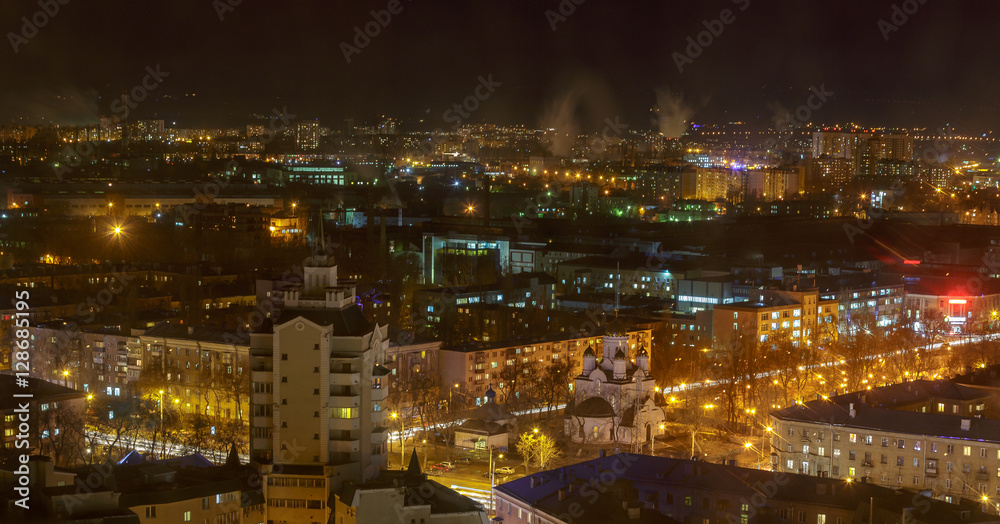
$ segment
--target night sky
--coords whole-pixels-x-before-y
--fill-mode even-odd
[[[900,126],[939,126],[945,123],[989,129],[998,114],[997,89],[1000,73],[996,34],[1000,3],[993,1],[921,0],[895,1],[722,0],[690,1],[536,0],[477,1],[399,0],[402,10],[347,64],[340,43],[353,44],[355,29],[373,21],[371,10],[385,10],[390,1],[244,1],[230,9],[226,0],[192,2],[71,0],[14,53],[10,33],[21,33],[21,18],[41,10],[33,0],[0,3],[2,25],[0,122],[82,124],[112,113],[110,98],[141,83],[149,65],[170,73],[136,109],[136,116],[162,118],[178,127],[240,125],[283,105],[298,118],[315,118],[335,128],[348,116],[360,123],[385,114],[404,120],[408,129],[450,127],[444,111],[474,93],[481,75],[501,83],[466,120],[529,125],[551,124],[570,113],[583,130],[599,130],[605,118],[617,117],[632,128],[656,128],[650,109],[660,103],[668,116],[708,123],[741,120],[764,127],[780,112],[806,103],[810,86],[823,86],[836,95],[813,113],[816,122]],[[680,73],[672,56],[705,30],[703,20],[716,20],[724,9],[732,10],[732,22]],[[890,22],[894,5],[919,8],[885,42],[878,20]],[[547,11],[557,12],[576,8],[552,29]],[[218,6],[227,6],[220,21]]]

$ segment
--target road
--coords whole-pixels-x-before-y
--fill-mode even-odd
[[[723,379],[719,380],[710,380],[689,384],[683,384],[667,386],[660,386],[664,394],[676,393],[694,389],[718,386],[729,383],[729,379]],[[965,344],[979,339],[975,336],[971,337],[963,337],[956,340],[940,342],[929,346],[921,345],[911,349],[911,351],[915,349],[937,350],[946,344],[953,346]],[[805,367],[811,370],[830,368],[835,368],[846,364],[845,360],[840,360],[811,365]],[[762,372],[757,374],[757,378],[767,378],[783,373],[785,370],[773,370]],[[873,358],[885,358],[895,353],[892,352],[878,354],[873,356]]]
[[[203,449],[203,450],[196,451],[214,463],[223,465],[228,457],[228,452],[223,452]],[[195,453],[195,450],[175,444],[167,443],[166,448],[167,455],[174,457],[189,455]],[[113,435],[88,431],[88,440],[92,438],[97,443],[101,445],[110,445],[115,439]],[[134,446],[134,450],[146,454],[154,443],[149,439],[137,439]],[[163,446],[162,441],[156,443],[153,453],[157,454],[161,452]],[[249,460],[248,454],[239,454],[241,463],[246,464]],[[120,441],[117,445],[121,446],[124,444]]]
[[[483,476],[489,471],[488,462],[490,458],[480,456],[481,452],[474,453],[460,448],[452,450],[450,461],[454,463],[455,459],[469,457],[472,461],[470,465],[456,464],[454,470],[447,472],[432,470],[432,465],[449,459],[443,446],[439,447],[420,445],[417,449],[417,455],[421,462],[421,467],[430,479],[449,487],[481,503],[488,509],[490,508],[490,479]],[[496,479],[497,484],[523,477],[524,466],[517,460],[500,459],[497,453],[494,457],[495,467],[513,467],[517,473],[510,476]],[[399,468],[401,463],[398,441],[389,455],[389,469]],[[405,451],[405,457],[408,462],[412,448],[408,445]]]

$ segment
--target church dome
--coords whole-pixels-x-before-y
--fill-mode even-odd
[[[641,346],[638,355],[638,357],[648,357],[648,353],[644,346]]]
[[[588,345],[587,349],[583,352],[583,357],[596,357],[596,354],[592,347]]]
[[[627,358],[625,354],[621,348],[619,348],[616,353],[614,357],[614,360],[626,360]]]
[[[601,418],[614,416],[614,410],[608,401],[600,397],[592,397],[585,400],[576,406],[573,413],[574,415],[584,417],[592,417]]]
[[[495,399],[496,395],[495,391],[493,390],[491,385],[489,385],[484,395],[487,397],[488,401],[491,401]]]
[[[617,316],[605,325],[605,336],[618,337],[627,337],[627,329],[625,323]]]

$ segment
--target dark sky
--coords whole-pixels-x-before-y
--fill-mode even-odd
[[[243,0],[220,20],[212,1],[70,1],[14,53],[9,33],[0,46],[0,122],[52,120],[78,124],[112,113],[111,97],[142,82],[146,67],[158,65],[169,74],[136,109],[135,116],[163,118],[179,127],[244,124],[275,107],[337,127],[348,116],[364,122],[386,113],[410,123],[421,118],[427,128],[450,126],[445,109],[473,94],[482,75],[501,83],[469,118],[473,120],[536,125],[570,113],[583,128],[600,129],[605,118],[616,117],[633,128],[654,128],[649,110],[658,103],[657,89],[672,94],[659,97],[671,113],[701,122],[747,121],[767,126],[778,108],[793,109],[807,101],[810,86],[823,86],[836,95],[813,113],[814,120],[829,123],[853,121],[868,125],[990,126],[997,116],[996,95],[1000,72],[996,33],[1000,2],[949,0],[874,1],[748,0],[666,1],[585,0],[552,31],[545,11],[573,4],[571,0],[514,0],[494,1],[400,0],[403,9],[347,64],[339,44],[353,41],[356,28],[373,20],[370,10],[384,10],[389,1]],[[684,49],[723,9],[732,9],[734,20],[680,73],[671,55]],[[37,1],[13,0],[0,4],[3,33],[21,32],[21,18],[38,12]],[[920,8],[885,41],[877,21],[890,19],[894,5]]]

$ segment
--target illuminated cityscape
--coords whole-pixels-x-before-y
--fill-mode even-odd
[[[191,4],[43,1],[0,5],[10,48],[0,52],[5,79],[0,113],[0,482],[0,522],[77,524],[486,523],[1000,524],[1000,149],[992,27],[1000,6],[977,0],[830,5],[729,0],[683,4],[570,0],[488,3],[390,1],[253,5],[235,0]]]

